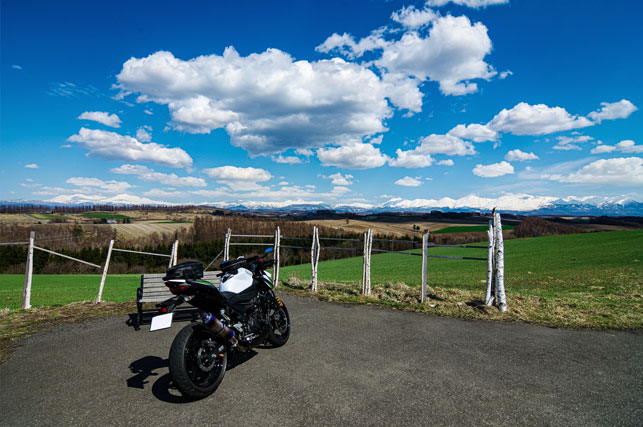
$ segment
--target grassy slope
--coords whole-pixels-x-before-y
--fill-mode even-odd
[[[96,299],[100,282],[101,275],[34,275],[31,294],[31,306],[36,307],[70,304],[69,303]],[[102,300],[119,303],[127,301],[136,297],[136,289],[140,284],[140,275],[108,275],[106,280]],[[16,309],[21,307],[24,275],[4,274],[0,276],[0,308]]]
[[[438,234],[446,233],[465,232],[483,232],[488,230],[490,227],[483,225],[481,226],[451,226],[434,231],[431,233]],[[511,230],[516,227],[509,225],[503,225],[503,230]]]
[[[128,216],[124,215],[105,212],[86,212],[88,213],[84,213],[80,214],[81,216],[89,218],[98,219],[112,219],[117,220],[132,219]]]
[[[637,230],[509,240],[505,242],[505,280],[511,315],[516,319],[553,325],[578,327],[643,328],[643,231]],[[461,303],[483,298],[486,276],[486,262],[430,258],[428,278],[429,291],[451,302]],[[374,289],[378,294],[410,293],[421,284],[421,257],[387,254],[379,254],[372,257],[371,275],[373,284],[380,284],[381,290]],[[318,266],[320,282],[345,283],[359,283],[361,279],[361,257],[322,263]],[[310,265],[283,268],[280,273],[283,281],[294,275],[305,282],[310,280]],[[436,248],[429,253],[444,255],[484,256],[485,250]],[[411,289],[400,289],[386,285],[401,282],[410,285]],[[472,313],[447,311],[443,314],[477,317]]]
[[[640,282],[643,273],[643,231],[622,231],[618,232],[594,233],[562,236],[550,236],[527,239],[514,239],[505,241],[505,280],[508,287],[518,286],[522,291],[539,293],[547,289],[573,291],[594,285],[604,287],[606,291],[615,291],[623,280],[630,283],[637,278]],[[429,262],[429,283],[436,285],[453,285],[459,287],[479,287],[479,283],[486,279],[486,262],[476,261],[440,259],[432,258]],[[402,282],[411,285],[420,285],[421,257],[392,254],[373,254],[371,272],[373,283]],[[321,281],[344,283],[355,283],[361,280],[361,257],[319,263],[319,275]],[[486,249],[431,248],[429,254],[477,257],[486,258]],[[281,268],[282,278],[294,275],[303,280],[311,280],[310,264]]]

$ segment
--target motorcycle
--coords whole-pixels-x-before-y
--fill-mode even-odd
[[[215,391],[223,379],[226,370],[228,355],[234,352],[242,352],[267,343],[275,347],[283,346],[288,340],[290,333],[290,318],[286,306],[274,292],[270,273],[266,269],[273,265],[273,260],[258,256],[222,262],[219,288],[203,279],[203,265],[196,261],[183,262],[168,269],[163,280],[171,292],[176,296],[158,305],[163,314],[152,319],[152,330],[170,327],[173,310],[180,304],[187,302],[200,310],[201,321],[187,325],[179,332],[172,343],[169,355],[169,371],[175,385],[184,396],[193,399],[205,398]],[[272,252],[270,247],[263,256]]]

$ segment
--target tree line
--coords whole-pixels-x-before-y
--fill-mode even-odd
[[[10,225],[0,225],[0,242],[28,241],[31,230],[36,231],[36,245],[99,265],[105,262],[109,240],[115,239],[117,248],[164,254],[169,254],[174,240],[180,240],[179,261],[189,259],[198,260],[207,265],[223,250],[226,232],[231,229],[233,234],[262,235],[274,235],[277,225],[282,233],[281,245],[302,248],[281,248],[280,253],[281,266],[310,263],[310,250],[314,225],[305,222],[282,219],[261,219],[238,216],[219,216],[207,215],[196,217],[192,227],[181,229],[174,233],[155,233],[132,240],[119,241],[116,231],[110,227],[97,225],[44,224],[28,226]],[[118,252],[113,252],[109,270],[111,274],[162,272],[167,268],[168,258]],[[34,251],[34,274],[96,273],[98,269],[78,263],[40,251]],[[27,246],[0,246],[0,273],[23,273],[27,254]],[[336,247],[340,249],[322,251],[320,257],[322,261],[362,255],[363,245],[360,241],[322,241],[322,247]],[[319,231],[320,236],[344,239],[363,239],[363,234],[348,232],[342,229],[320,226]],[[266,246],[230,246],[230,257],[249,256],[262,252]],[[389,250],[403,250],[416,248],[420,245],[398,241],[376,243],[374,247]],[[273,238],[234,239],[239,242],[273,243]],[[212,268],[218,267],[221,256]],[[390,238],[384,235],[375,238]]]

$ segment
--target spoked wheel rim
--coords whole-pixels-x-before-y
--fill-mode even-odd
[[[193,384],[202,388],[208,388],[219,379],[222,370],[225,370],[225,359],[223,354],[219,352],[219,346],[208,337],[195,333],[186,344],[185,351],[185,367],[188,375]]]

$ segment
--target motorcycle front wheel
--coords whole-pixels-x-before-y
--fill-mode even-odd
[[[196,323],[185,326],[176,336],[171,347],[169,357],[169,371],[174,383],[179,391],[185,396],[191,399],[201,399],[207,397],[215,391],[223,379],[227,364],[227,352],[214,339],[212,335],[205,331],[202,325]]]
[[[285,305],[280,300],[280,304],[271,310],[270,317],[270,331],[268,337],[268,341],[272,346],[277,347],[283,346],[288,341],[290,333],[290,320],[288,311]]]

